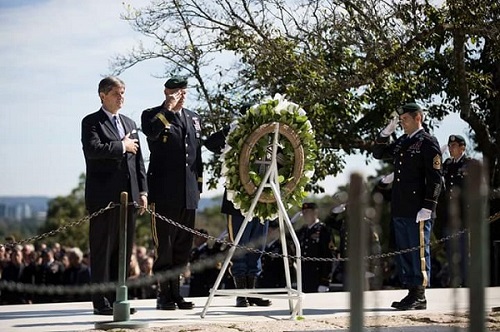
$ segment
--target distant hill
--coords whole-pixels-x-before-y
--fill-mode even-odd
[[[33,212],[46,212],[48,209],[48,202],[53,198],[44,196],[0,196],[0,203],[9,206],[16,206],[25,204],[30,206]]]
[[[48,202],[54,198],[43,196],[0,196],[0,204],[10,206],[29,205],[34,213],[42,212],[46,212],[48,209]],[[207,198],[201,198],[199,204],[198,210],[202,211],[215,205],[220,205],[222,197],[218,196],[217,197]]]

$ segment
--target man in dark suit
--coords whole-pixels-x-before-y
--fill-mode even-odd
[[[399,276],[402,284],[409,289],[408,295],[400,301],[393,302],[392,307],[401,310],[422,310],[427,308],[427,302],[425,296],[425,288],[429,286],[431,266],[430,247],[430,236],[437,203],[441,188],[441,150],[436,138],[423,129],[423,110],[417,103],[409,103],[399,109],[399,117],[394,117],[388,125],[382,131],[376,139],[373,149],[373,156],[377,159],[388,159],[392,161],[394,166],[394,180],[392,185],[391,204],[391,211],[394,230],[396,251],[417,247],[421,249],[401,254],[396,257]],[[397,126],[400,121],[405,133],[395,141],[391,143],[390,138]]]
[[[143,111],[141,118],[142,130],[146,134],[149,147],[151,153],[147,176],[150,192],[150,201],[156,213],[193,229],[195,222],[195,216],[203,182],[202,176],[203,170],[201,150],[201,122],[198,114],[183,107],[187,92],[187,79],[180,77],[171,77],[164,85],[165,101],[159,106]],[[154,273],[166,271],[172,269],[182,269],[188,264],[193,238],[192,234],[162,220],[156,220],[153,215],[152,222],[153,239],[155,244],[156,259],[153,268]],[[193,309],[193,303],[184,300],[180,293],[180,275],[172,280],[161,282],[156,306],[158,310]]]
[[[147,207],[147,180],[136,125],[133,120],[119,113],[124,101],[125,84],[117,77],[106,77],[100,81],[98,91],[102,106],[98,111],[86,116],[82,121],[82,142],[86,165],[85,201],[87,209],[90,214],[104,208],[111,202],[119,203],[121,192],[128,192],[129,202],[136,202],[143,207]],[[89,236],[91,259],[91,283],[100,283],[118,280],[119,232],[119,209],[115,208],[95,217],[90,220]],[[112,305],[115,300],[115,292],[111,292],[104,294],[93,294],[92,299],[95,314],[113,315]],[[126,257],[130,257],[135,234],[135,222],[136,210],[131,204],[128,212]]]

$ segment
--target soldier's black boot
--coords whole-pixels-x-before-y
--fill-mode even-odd
[[[425,310],[427,306],[426,307],[427,303],[425,296],[425,287],[421,286],[417,286],[413,288],[413,296],[411,296],[408,300],[401,303],[397,309],[402,310]]]
[[[248,304],[250,305],[263,306],[269,306],[273,303],[270,300],[266,299],[252,297],[248,297]],[[247,288],[250,289],[255,289],[257,278],[258,277],[252,276],[247,276]]]
[[[410,288],[410,290],[407,296],[399,302],[394,302],[391,307],[401,310],[423,310],[427,309],[427,301],[425,298],[425,286],[415,286]]]
[[[156,308],[158,310],[174,310],[177,308],[176,307],[175,303],[171,297],[171,294],[170,285],[169,281],[168,281],[160,283],[157,299]]]
[[[185,300],[180,294],[180,280],[178,277],[170,281],[171,295],[172,299],[175,303],[179,309],[187,310],[188,309],[193,309],[195,303],[186,301]]]
[[[414,287],[410,287],[408,293],[402,300],[398,301],[394,301],[391,305],[391,307],[398,309],[401,305],[406,303],[410,301],[411,297],[413,297],[414,289]]]
[[[247,283],[246,276],[242,276],[244,277],[233,277],[236,289],[246,289],[247,287]],[[246,297],[237,297],[236,300],[236,307],[248,307],[249,304]]]

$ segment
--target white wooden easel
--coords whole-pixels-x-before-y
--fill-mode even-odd
[[[285,208],[281,199],[280,190],[278,179],[277,156],[279,133],[279,123],[275,122],[274,137],[272,147],[272,156],[270,162],[270,166],[267,170],[253,200],[249,210],[244,220],[234,241],[234,246],[231,247],[213,287],[210,291],[209,296],[200,317],[204,318],[215,294],[224,295],[248,297],[258,297],[264,293],[269,298],[287,298],[289,301],[290,315],[290,319],[294,319],[298,315],[302,315],[302,302],[304,295],[302,292],[301,267],[301,250],[299,242]],[[278,206],[278,215],[280,235],[280,239],[282,247],[286,284],[286,288],[252,289],[218,289],[221,281],[228,267],[232,257],[247,225],[253,219],[253,212],[260,196],[265,188],[271,188]],[[296,249],[296,256],[299,259],[295,259],[296,271],[297,288],[293,289],[291,285],[290,268],[288,261],[288,252],[286,244],[285,231],[285,225],[291,236]]]

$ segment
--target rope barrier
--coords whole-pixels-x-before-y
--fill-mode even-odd
[[[0,281],[0,290],[7,290],[35,294],[53,294],[57,295],[84,294],[105,292],[116,289],[117,282],[108,282],[96,284],[89,284],[74,286],[70,286],[35,284],[37,285],[4,281]],[[238,249],[245,251],[277,258],[319,262],[347,262],[350,258],[327,258],[286,255],[252,248],[260,239],[245,245],[235,245],[231,242],[208,235],[188,227],[155,212],[145,207],[145,211],[159,219],[169,223],[179,228],[196,235],[229,247],[235,246]],[[22,244],[31,242],[51,236],[64,231],[69,228],[80,224],[108,211],[120,206],[120,204],[110,202],[107,206],[79,220],[69,223],[54,230],[32,237],[15,242],[4,244],[0,244],[0,246],[11,247]],[[184,272],[186,268],[179,268],[157,273],[151,276],[145,276],[135,279],[130,279],[126,281],[126,285],[131,288],[147,286],[176,278]],[[469,229],[465,228],[455,233],[431,242],[428,244],[386,253],[371,255],[363,257],[364,260],[372,260],[391,257],[415,251],[427,246],[431,247],[467,233]],[[225,258],[225,253],[220,253],[202,261],[190,264],[190,270],[193,272],[201,271],[208,267],[213,267]],[[489,217],[488,222],[491,223],[500,219],[500,212]],[[135,202],[129,204],[138,209],[143,208]],[[242,251],[234,253],[236,255],[242,255]]]

